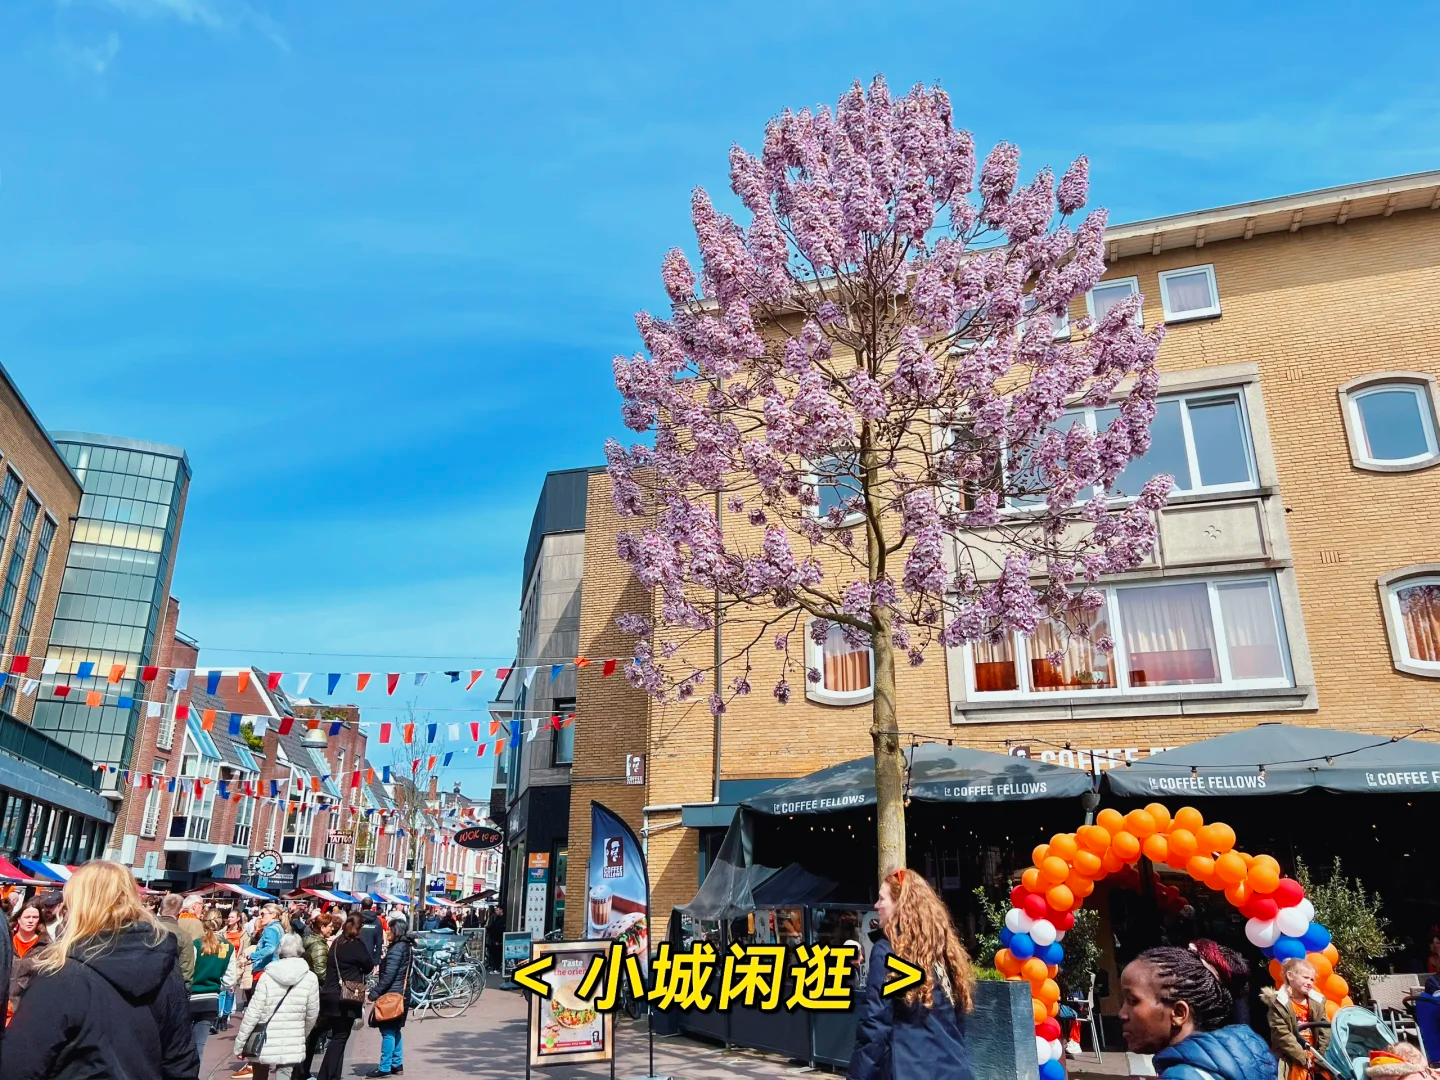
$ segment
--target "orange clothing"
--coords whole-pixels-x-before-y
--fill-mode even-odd
[[[38,934],[28,943],[23,942],[17,933],[11,936],[15,959],[23,958],[35,945],[40,943],[42,939]]]
[[[1310,1010],[1308,1002],[1298,1002],[1292,999],[1290,1003],[1290,1008],[1295,1015],[1300,1026],[1309,1022]],[[1309,1066],[1292,1065],[1289,1067],[1287,1080],[1305,1080],[1312,1075]],[[1300,1037],[1311,1046],[1315,1046],[1315,1038],[1314,1029],[1301,1031]]]

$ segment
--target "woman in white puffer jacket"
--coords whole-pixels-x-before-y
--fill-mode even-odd
[[[302,939],[293,933],[282,937],[276,960],[267,965],[256,981],[235,1039],[236,1054],[247,1062],[255,1080],[268,1080],[271,1066],[299,1065],[305,1058],[307,1036],[316,1023],[319,1010],[319,983],[304,956]],[[246,1058],[242,1051],[251,1032],[258,1023],[267,1022],[265,1044],[258,1057]]]

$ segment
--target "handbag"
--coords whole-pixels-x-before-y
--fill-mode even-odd
[[[339,969],[337,965],[337,978],[340,988],[340,997],[343,1002],[358,1004],[363,1004],[365,997],[366,983],[364,979],[354,980],[346,980],[338,975]],[[332,945],[330,950],[331,954],[330,962],[333,966],[336,962],[334,954],[336,946]]]
[[[412,958],[407,952],[406,966],[401,992],[392,991],[381,995],[375,1000],[372,1015],[372,1022],[387,1022],[401,1017],[405,1011]]]
[[[297,983],[288,988],[271,1014],[267,1019],[256,1024],[247,1037],[241,1051],[242,1056],[249,1058],[258,1058],[263,1051],[266,1042],[268,1024],[278,1013],[288,995]]]

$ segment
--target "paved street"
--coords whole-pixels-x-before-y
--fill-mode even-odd
[[[404,1039],[405,1075],[422,1080],[446,1080],[453,1077],[506,1078],[523,1076],[525,1020],[521,996],[491,988],[464,1016],[455,1020],[438,1019],[427,1013],[424,1019],[407,1023]],[[818,1074],[794,1063],[748,1051],[732,1050],[679,1036],[655,1039],[656,1073],[680,1080],[756,1080]],[[620,1020],[615,1075],[621,1079],[645,1075],[648,1064],[644,1024]],[[225,1080],[237,1065],[233,1046],[238,1017],[229,1032],[209,1038],[201,1072],[202,1080]],[[366,1027],[350,1036],[345,1074],[347,1080],[376,1068],[379,1057],[379,1033]],[[610,1076],[607,1066],[580,1067],[547,1068],[536,1074],[550,1080],[601,1080]]]

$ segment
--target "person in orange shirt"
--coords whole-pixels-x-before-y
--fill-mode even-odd
[[[31,981],[34,963],[51,943],[43,924],[40,907],[32,902],[25,905],[16,917],[12,937],[13,958],[6,1015],[6,1024],[13,1014],[16,1003]]]
[[[1301,1024],[1322,1023],[1327,1019],[1324,998],[1313,989],[1316,975],[1315,968],[1304,959],[1294,958],[1283,961],[1282,972],[1285,984],[1270,997],[1267,1005],[1271,1047],[1279,1062],[1279,1080],[1304,1080],[1311,1074],[1306,1046],[1323,1055],[1329,1042],[1329,1028],[1302,1029]]]

